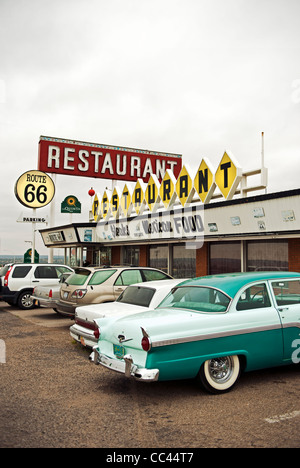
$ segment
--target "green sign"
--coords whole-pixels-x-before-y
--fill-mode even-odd
[[[31,263],[32,251],[31,247],[30,249],[27,250],[24,255],[24,263]],[[35,249],[34,262],[35,263],[39,263],[39,255],[37,251]]]
[[[81,204],[77,198],[77,197],[70,195],[72,196],[67,196],[63,202],[61,204],[61,213],[81,213]]]

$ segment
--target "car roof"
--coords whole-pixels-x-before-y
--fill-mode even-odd
[[[300,273],[295,272],[277,271],[269,271],[265,272],[247,272],[243,273],[239,272],[235,273],[223,274],[201,277],[185,281],[179,286],[204,286],[218,289],[224,292],[229,296],[233,298],[240,288],[250,283],[258,281],[298,278],[300,279]]]
[[[179,284],[187,280],[185,279],[166,279],[164,280],[149,281],[147,282],[137,283],[127,286],[130,287],[139,287],[156,289],[156,290],[169,287],[170,288]]]
[[[99,270],[103,271],[112,270],[116,271],[129,270],[139,269],[160,271],[168,275],[168,273],[163,272],[163,271],[153,267],[147,267],[137,266],[125,265],[126,266],[117,265],[115,266],[113,265],[109,266],[81,266],[75,267],[75,273],[80,271],[85,270],[92,272],[99,271]]]

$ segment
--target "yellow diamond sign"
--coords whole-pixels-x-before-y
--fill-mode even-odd
[[[107,217],[109,218],[110,212],[110,204],[108,196],[106,191],[105,191],[102,198],[101,203],[101,209],[102,215],[104,219]]]
[[[190,203],[194,192],[193,187],[193,182],[189,174],[188,170],[186,166],[183,166],[176,183],[176,192],[179,199],[183,207],[184,206]]]
[[[99,222],[98,221],[101,216],[100,205],[99,199],[97,193],[96,195],[93,202],[92,207],[92,212],[95,222]]]
[[[115,218],[119,217],[121,207],[120,204],[121,195],[120,191],[118,187],[115,187],[113,192],[110,205],[112,214]]]
[[[138,179],[132,194],[132,202],[135,210],[137,214],[142,214],[144,210],[145,206],[145,204],[144,187],[143,181],[140,179]]]
[[[157,209],[159,205],[160,198],[159,193],[159,187],[160,187],[158,179],[156,175],[152,174],[147,185],[145,192],[145,200],[151,212],[155,212]]]
[[[168,169],[167,169],[161,184],[159,192],[161,200],[165,207],[165,208],[169,208],[171,209],[174,204],[176,200],[177,196],[175,188],[176,184],[176,179],[173,173],[173,172]]]
[[[215,181],[221,192],[226,199],[231,200],[241,180],[242,176],[242,169],[239,165],[234,159],[232,155],[230,155],[225,151],[224,154],[216,172],[215,177]]]
[[[128,184],[126,184],[122,192],[121,200],[120,203],[121,209],[125,216],[125,217],[129,216],[132,210],[132,205],[131,203],[132,199],[130,191],[127,185]]]
[[[213,195],[216,185],[214,181],[214,171],[209,162],[204,158],[200,164],[194,180],[194,186],[203,204],[204,203],[208,203]]]

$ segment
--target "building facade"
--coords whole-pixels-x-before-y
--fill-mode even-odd
[[[186,208],[174,205],[170,211],[162,208],[154,212],[145,211],[139,215],[123,218],[101,219],[97,222],[77,223],[40,230],[45,246],[49,248],[63,248],[65,252],[65,263],[81,266],[85,263],[93,265],[116,264],[125,264],[156,267],[167,272],[177,278],[187,278],[213,274],[245,271],[278,270],[300,271],[300,189],[288,191],[252,196],[206,204],[200,202],[192,203]]]

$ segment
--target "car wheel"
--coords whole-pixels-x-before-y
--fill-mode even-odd
[[[33,301],[31,298],[31,292],[27,291],[27,292],[25,291],[19,295],[17,304],[20,309],[32,309],[34,306]]]
[[[241,369],[239,357],[235,355],[233,356],[228,356],[215,358],[208,360],[202,365],[198,375],[198,380],[204,389],[213,394],[224,393],[232,389],[240,375]]]

